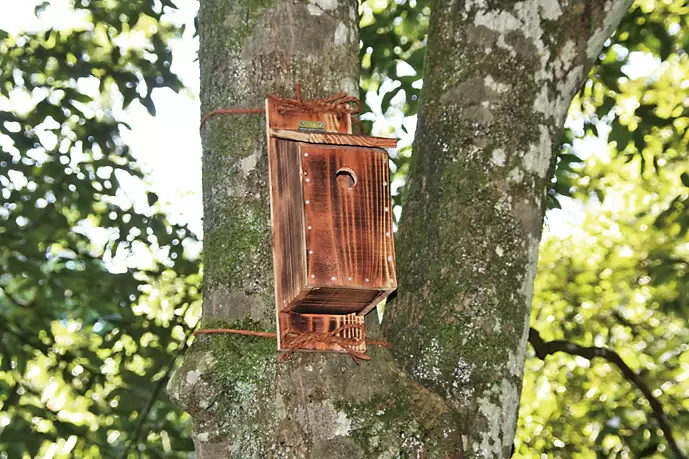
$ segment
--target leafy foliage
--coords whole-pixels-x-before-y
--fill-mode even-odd
[[[148,457],[182,455],[191,450],[188,417],[166,400],[162,388],[189,340],[192,316],[198,313],[199,265],[188,258],[183,246],[196,238],[185,226],[171,224],[155,207],[156,194],[148,192],[148,204],[123,186],[143,176],[122,138],[121,110],[138,101],[152,113],[156,112],[151,96],[155,88],[181,89],[181,83],[170,70],[172,56],[166,42],[181,30],[162,21],[164,8],[174,7],[171,2],[85,0],[74,4],[74,13],[83,25],[67,30],[52,29],[13,36],[0,31],[0,177],[2,188],[0,212],[0,452],[1,457],[96,457],[125,457],[131,448]],[[37,13],[50,16],[49,2],[38,6]],[[131,37],[146,37],[141,45]]]
[[[689,446],[689,346],[689,327],[687,322],[688,238],[682,222],[686,209],[676,203],[687,199],[689,189],[680,181],[687,168],[686,163],[663,167],[657,174],[645,177],[639,174],[639,159],[628,162],[613,149],[588,160],[583,172],[592,177],[605,178],[606,196],[602,202],[595,200],[588,206],[582,225],[567,237],[552,236],[543,242],[531,322],[546,340],[565,340],[581,345],[611,348],[643,379],[660,401],[680,447],[685,451]],[[655,416],[648,402],[611,362],[601,359],[588,360],[559,352],[543,361],[532,357],[528,361],[522,401],[518,445],[519,457],[562,456],[571,457],[671,457]]]
[[[396,211],[394,215],[398,217],[401,210],[403,186],[406,181],[411,153],[411,145],[422,83],[423,60],[425,55],[426,37],[430,14],[430,0],[391,1],[368,0],[361,2],[361,13],[360,36],[361,43],[360,56],[362,63],[361,81],[362,101],[362,119],[367,120],[369,130],[373,128],[371,121],[378,115],[378,120],[375,127],[379,134],[392,135],[401,138],[400,147],[392,156],[392,179],[393,203]],[[385,123],[380,122],[380,116],[385,116]]]
[[[682,160],[677,154],[687,148],[687,128],[689,124],[689,112],[685,100],[687,92],[686,84],[687,54],[689,43],[689,4],[683,0],[669,1],[637,1],[624,19],[600,56],[599,61],[589,74],[589,80],[573,104],[572,113],[583,122],[586,134],[604,136],[604,132],[619,154],[625,156],[629,162],[637,157],[641,173],[658,169],[670,161]],[[568,196],[579,187],[579,171],[558,169],[557,181],[567,175],[566,187],[554,187],[559,194]],[[589,179],[585,177],[584,182],[591,193],[604,194],[603,187],[588,187]],[[566,146],[571,147],[572,131]]]

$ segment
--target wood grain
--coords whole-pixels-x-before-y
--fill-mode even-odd
[[[334,330],[346,323],[363,324],[363,316],[396,289],[395,257],[392,227],[388,156],[380,147],[396,147],[396,140],[351,135],[351,115],[347,113],[279,112],[270,97],[266,102],[273,237],[273,253],[278,340],[278,349],[287,349],[284,340],[293,341],[295,334]],[[321,121],[329,132],[314,132],[296,131],[299,121]],[[315,342],[304,346],[303,350],[347,352],[338,345],[325,342]],[[346,335],[365,331],[351,329],[342,331]],[[360,350],[365,353],[365,343]]]
[[[294,303],[292,311],[304,313],[317,311],[332,314],[341,314],[358,313],[367,307],[379,294],[379,290],[374,290],[359,288],[313,288],[307,287],[308,291],[304,298]]]
[[[293,302],[303,296],[306,283],[306,254],[303,193],[301,157],[298,143],[277,139],[270,139],[270,148],[271,152],[269,160],[271,191],[271,209],[273,232],[273,257],[276,300],[280,310],[289,310]]]
[[[395,258],[392,227],[388,161],[387,153],[382,149],[301,144],[301,149],[304,173],[308,181],[304,180],[305,213],[307,255],[307,280],[309,288],[324,287],[355,288],[373,290],[387,290],[396,288]],[[350,171],[356,177],[356,184],[350,188],[336,178],[338,171]]]
[[[396,288],[390,288],[392,289],[378,291],[377,296],[372,299],[368,305],[357,313],[357,315],[362,316],[366,315],[381,302],[389,296],[394,292],[395,292]]]
[[[297,131],[281,129],[272,129],[270,135],[273,137],[308,143],[324,144],[348,146],[376,147],[381,148],[397,148],[397,139],[347,134],[342,134],[326,132],[313,132]]]

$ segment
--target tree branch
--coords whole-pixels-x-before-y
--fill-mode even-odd
[[[16,330],[12,327],[13,323],[8,319],[0,314],[0,329],[16,338],[18,342],[22,344],[38,351],[45,356],[49,358],[54,357],[55,353],[51,350],[51,346],[44,343],[36,336],[29,335]],[[65,350],[64,353],[59,360],[64,361],[76,361],[80,359],[78,364],[91,373],[92,377],[105,381],[106,377],[99,369],[84,361],[84,358],[69,350]]]
[[[133,446],[137,443],[150,413],[163,388],[164,388],[170,378],[172,373],[176,367],[177,360],[186,350],[188,341],[200,322],[200,319],[193,327],[189,327],[185,333],[184,338],[181,342],[180,346],[172,357],[168,364],[165,375],[158,381],[144,409],[142,410],[132,435],[122,453],[121,459],[126,459]],[[184,325],[184,318],[191,304],[190,302],[179,316],[178,324]]]
[[[546,356],[560,352],[576,355],[591,360],[596,357],[600,357],[617,366],[623,376],[640,390],[649,403],[654,417],[658,423],[665,436],[670,448],[677,459],[686,459],[675,441],[671,427],[667,420],[661,403],[652,393],[650,388],[640,375],[630,368],[618,354],[609,348],[581,346],[566,340],[560,340],[545,342],[536,329],[530,328],[529,341],[532,345],[538,358],[544,360]]]

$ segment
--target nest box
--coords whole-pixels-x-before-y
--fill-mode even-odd
[[[365,352],[363,317],[397,288],[392,223],[388,155],[384,148],[395,148],[397,141],[392,139],[353,135],[351,112],[334,107],[330,110],[281,109],[279,98],[268,97],[266,103],[273,237],[273,250],[278,330],[278,349],[295,349],[294,340],[301,334],[331,332],[349,324],[361,326],[344,330],[341,338],[361,341],[356,347],[358,351]],[[305,340],[295,347],[304,350],[347,351],[338,344]]]

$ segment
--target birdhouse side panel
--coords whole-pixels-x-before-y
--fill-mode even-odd
[[[271,149],[276,153],[269,155],[271,190],[271,208],[273,232],[273,256],[276,298],[279,310],[288,310],[290,304],[305,294],[304,288],[306,284],[306,254],[304,214],[304,203],[301,172],[302,166],[298,143],[284,140],[271,139]]]
[[[301,150],[305,177],[304,187],[308,282],[310,287],[342,287],[351,289],[386,290],[396,287],[396,281],[389,184],[388,156],[384,150],[373,148],[346,147],[327,145],[301,144]]]

